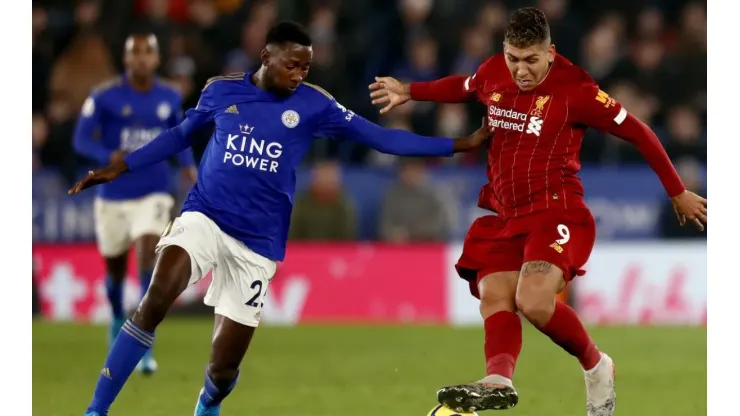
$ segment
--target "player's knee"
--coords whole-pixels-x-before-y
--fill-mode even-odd
[[[499,276],[493,275],[487,276],[479,283],[480,303],[480,315],[485,319],[501,311],[505,311],[516,312],[516,307],[514,297],[516,289],[516,273],[512,276],[503,275]]]
[[[105,257],[106,269],[109,277],[112,281],[117,282],[124,282],[128,264],[128,254],[127,252],[123,254],[115,257]]]
[[[556,292],[540,285],[533,285],[526,282],[522,281],[517,289],[515,300],[516,307],[526,319],[536,326],[541,326],[547,323],[554,312]]]
[[[501,311],[506,311],[515,312],[516,308],[514,300],[511,295],[507,296],[495,295],[487,296],[481,295],[480,309],[480,313],[483,319],[485,319]]]
[[[543,326],[548,322],[554,311],[554,297],[535,295],[530,296],[517,294],[516,301],[517,308],[526,319],[536,326]]]

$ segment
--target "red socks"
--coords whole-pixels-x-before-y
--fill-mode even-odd
[[[567,352],[577,358],[581,364],[584,370],[589,370],[595,367],[599,362],[601,358],[601,354],[585,329],[575,311],[567,305],[557,300],[555,311],[548,323],[539,329],[543,333]]]
[[[516,362],[521,351],[522,345],[522,326],[520,318],[516,313],[507,311],[500,311],[485,319],[484,325],[485,333],[485,342],[484,347],[487,371],[487,375],[497,374],[512,380]]]

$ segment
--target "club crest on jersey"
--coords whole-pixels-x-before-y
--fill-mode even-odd
[[[537,117],[542,117],[542,114],[545,106],[550,99],[550,96],[538,96],[535,102],[535,107],[531,112],[530,114]]]
[[[163,102],[158,105],[156,112],[158,117],[162,120],[165,120],[169,118],[172,112],[172,108],[171,107],[168,103],[164,102]]]
[[[121,115],[124,117],[129,117],[132,113],[132,109],[130,105],[124,105],[124,106],[121,111]]]
[[[503,95],[497,92],[493,92],[490,97],[491,101],[495,102],[499,102]]]
[[[295,128],[299,123],[300,117],[296,111],[292,110],[287,110],[281,114],[281,119],[284,125],[289,128]]]

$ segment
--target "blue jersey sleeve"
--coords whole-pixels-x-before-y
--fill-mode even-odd
[[[101,138],[95,136],[101,134],[102,116],[102,106],[98,96],[90,95],[83,104],[76,126],[73,139],[73,147],[77,153],[94,160],[102,164],[107,164],[109,160],[112,150],[105,147],[102,142]]]
[[[213,121],[213,112],[218,106],[216,94],[216,88],[208,83],[207,84],[202,91],[198,102],[195,108],[186,111],[185,116],[199,126],[203,126]]]
[[[453,156],[453,139],[422,136],[402,130],[383,128],[361,117],[332,99],[330,104],[322,113],[316,133],[317,137],[328,137],[338,139],[347,139],[364,144],[383,153],[405,156]]]
[[[188,147],[177,155],[178,164],[182,167],[187,168],[193,167],[195,164],[195,162],[192,150]],[[169,119],[169,127],[172,128],[180,124],[184,119],[184,115],[182,109],[182,105],[181,98],[178,96],[175,107],[176,111],[173,111]]]

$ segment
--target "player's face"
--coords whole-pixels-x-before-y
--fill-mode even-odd
[[[545,77],[555,56],[555,51],[554,46],[548,42],[534,45],[525,48],[517,48],[504,42],[504,52],[508,68],[515,82],[520,89],[526,91],[534,89]]]
[[[281,46],[268,46],[262,53],[262,60],[263,64],[267,69],[267,74],[271,89],[282,94],[289,94],[295,91],[305,78],[309,71],[312,59],[313,52],[311,46],[305,46],[293,43],[291,43]]]
[[[153,36],[133,36],[126,40],[124,62],[127,69],[135,76],[143,77],[150,76],[155,72],[159,64],[159,52],[156,38]]]

